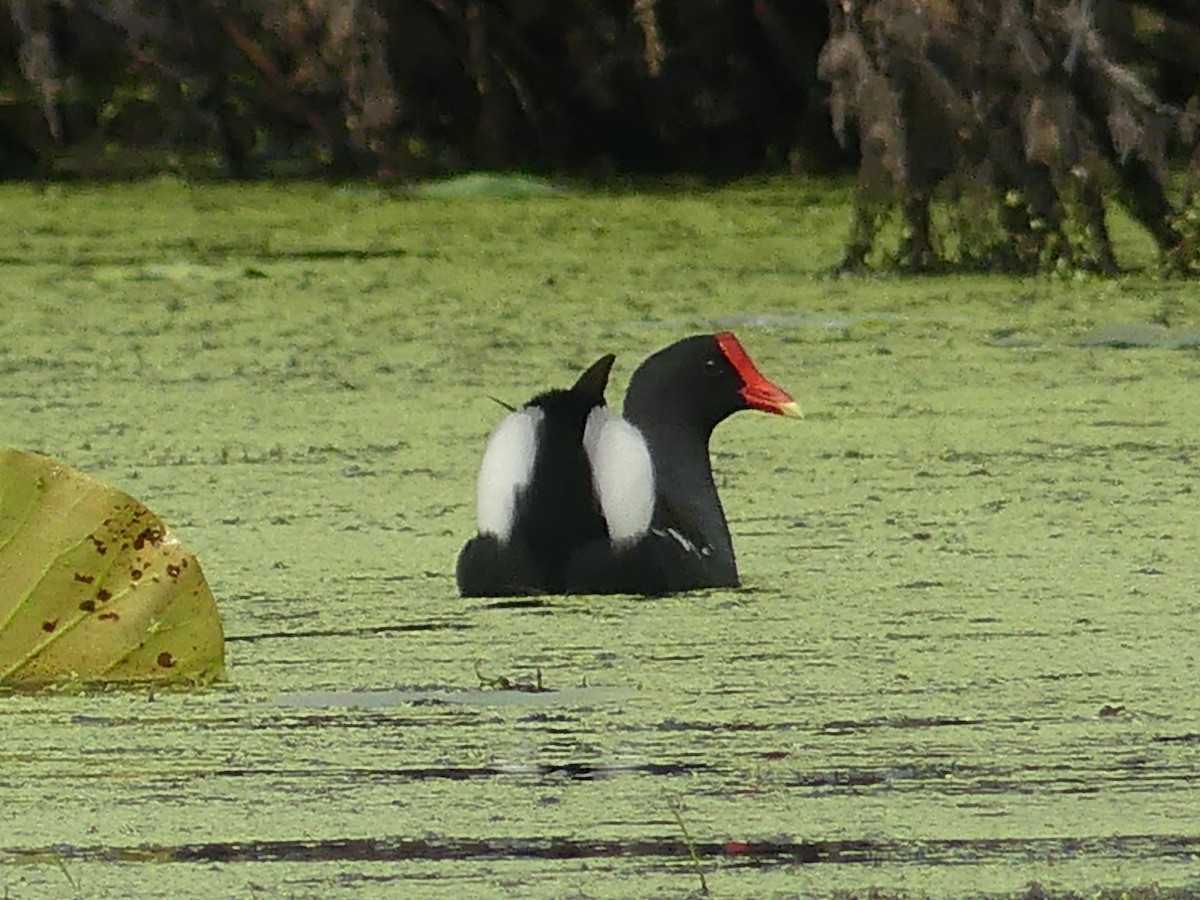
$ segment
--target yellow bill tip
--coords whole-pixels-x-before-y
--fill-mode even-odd
[[[791,401],[778,406],[778,413],[783,416],[794,418],[803,419],[804,415],[799,405],[795,401]]]

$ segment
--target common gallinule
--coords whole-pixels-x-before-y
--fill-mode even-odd
[[[468,541],[458,558],[457,579],[462,596],[511,596],[556,593],[615,593],[660,594],[706,587],[737,586],[739,579],[731,538],[712,472],[708,444],[713,429],[729,415],[748,408],[798,418],[801,411],[790,396],[760,373],[733,333],[688,337],[649,356],[634,373],[627,392],[623,419],[606,407],[604,394],[614,355],[601,356],[568,390],[553,390],[537,396],[502,419],[488,440],[477,481],[477,536]]]

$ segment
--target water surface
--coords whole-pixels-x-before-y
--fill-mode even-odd
[[[882,281],[826,278],[848,212],[835,202],[802,204],[778,185],[708,194],[436,202],[355,189],[190,187],[167,182],[118,189],[6,189],[8,266],[0,291],[0,414],[6,444],[55,455],[140,497],[198,553],[225,617],[232,683],[204,692],[2,697],[0,885],[10,897],[79,896],[689,896],[700,888],[693,851],[714,897],[831,896],[843,891],[943,897],[1018,894],[1034,879],[1059,892],[1154,884],[1183,891],[1200,886],[1200,696],[1197,691],[1197,352],[1191,342],[1096,342],[1087,335],[1200,328],[1190,285],[1135,277],[1115,282],[985,279]],[[657,600],[576,597],[513,605],[455,597],[453,557],[471,529],[474,467],[499,407],[573,378],[603,352],[617,352],[613,400],[641,357],[687,333],[733,327],[762,369],[801,400],[805,422],[741,414],[716,432],[713,450],[745,586]]]

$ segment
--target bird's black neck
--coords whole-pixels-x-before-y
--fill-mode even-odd
[[[736,565],[731,537],[713,476],[709,452],[709,441],[715,423],[697,423],[679,419],[666,412],[670,407],[642,404],[638,395],[630,393],[625,403],[625,417],[641,431],[647,442],[654,467],[657,497],[653,524],[657,527],[674,527],[699,548],[709,547],[708,563],[714,571],[736,580]]]

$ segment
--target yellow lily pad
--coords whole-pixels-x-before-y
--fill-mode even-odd
[[[198,562],[159,519],[137,500],[52,458],[0,447],[0,686],[31,687],[63,683],[203,684],[225,677],[223,629],[214,600]]]

